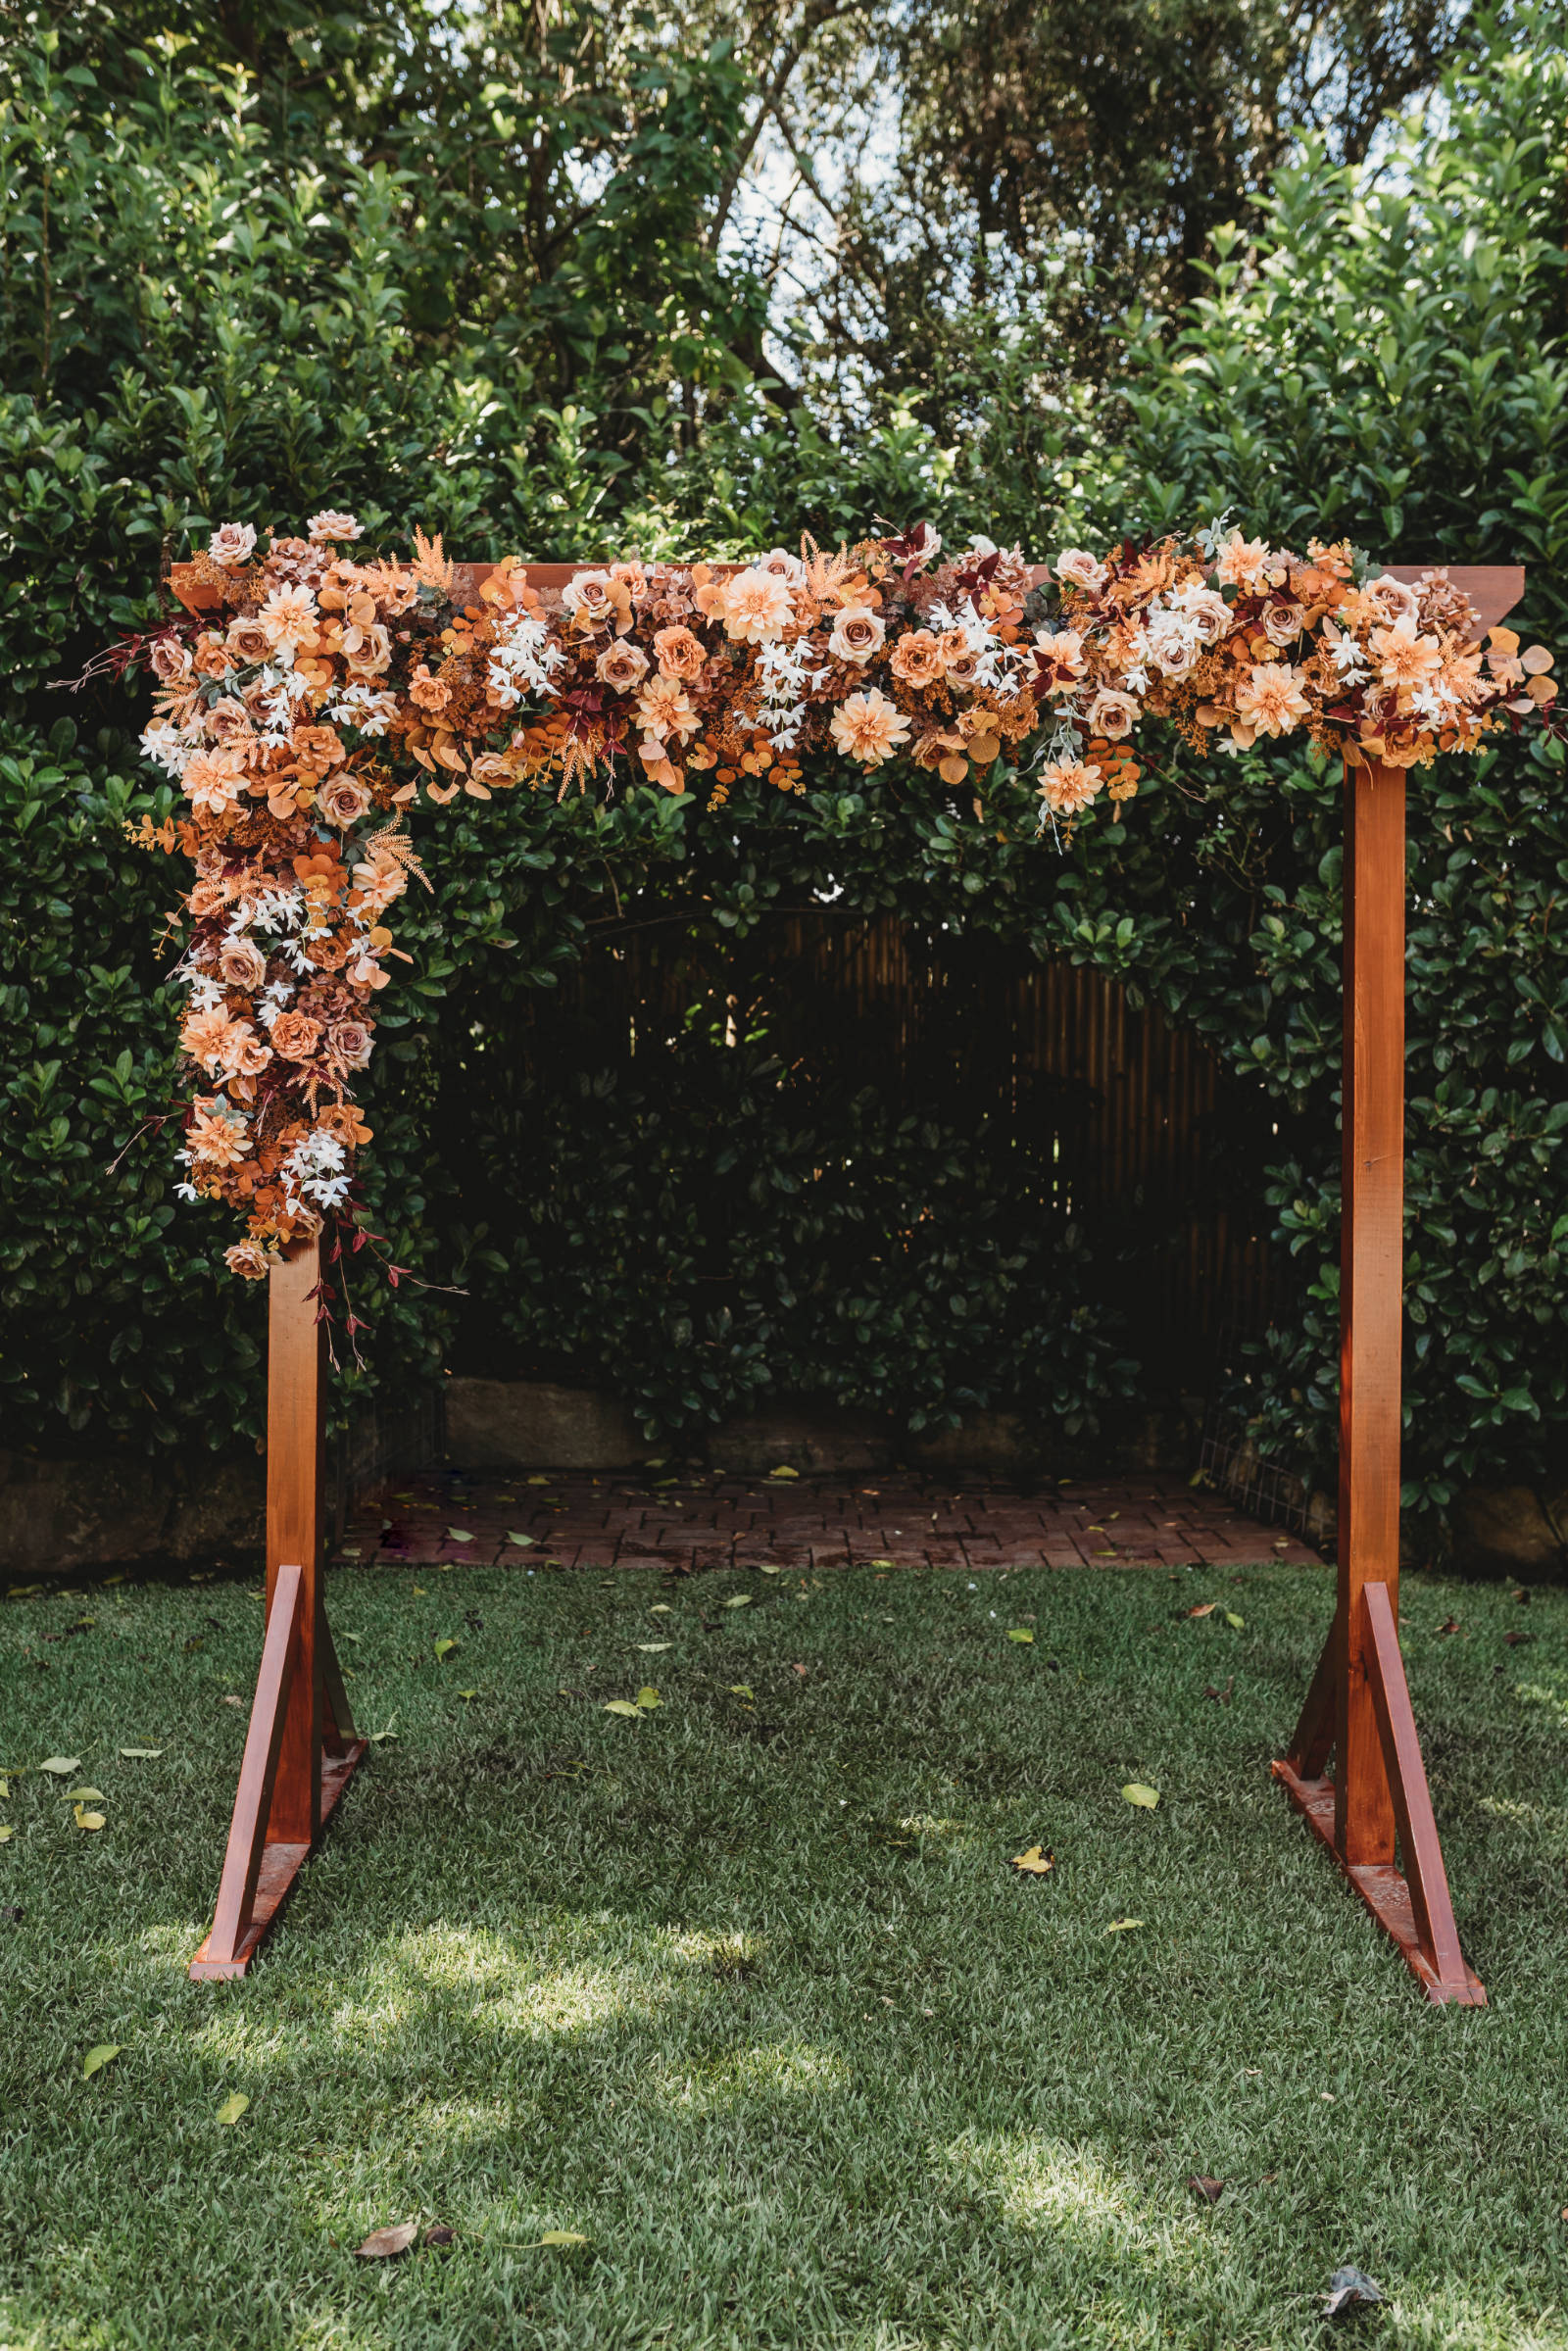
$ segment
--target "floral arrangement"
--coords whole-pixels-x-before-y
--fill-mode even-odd
[[[520,563],[499,563],[466,599],[440,544],[416,533],[414,562],[360,559],[356,518],[327,511],[260,553],[254,528],[228,522],[172,579],[184,612],[119,655],[151,662],[157,706],[141,744],[183,793],[184,814],[137,837],[193,858],[181,1041],[192,1073],[180,1194],[226,1200],[249,1225],[226,1258],[235,1273],[262,1279],[279,1247],[353,1214],[354,1156],[370,1134],[353,1096],[373,1050],[373,1007],[397,951],[386,916],[421,868],[405,823],[413,808],[514,788],[702,790],[712,808],[744,775],[801,794],[808,759],[835,756],[869,771],[903,759],[978,798],[997,760],[1037,773],[1042,824],[1066,829],[1103,797],[1116,820],[1140,782],[1131,738],[1146,715],[1167,720],[1193,746],[1229,751],[1298,734],[1348,759],[1409,767],[1552,710],[1551,656],[1497,627],[1483,652],[1470,605],[1440,569],[1409,586],[1368,570],[1347,544],[1284,553],[1221,524],[1196,538],[1063,553],[1048,567],[981,541],[949,556],[928,526],[825,555],[809,542],[743,565],[616,563],[579,570],[558,593],[532,587]]]

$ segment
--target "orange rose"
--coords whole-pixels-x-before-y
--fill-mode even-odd
[[[693,683],[701,674],[708,658],[705,647],[690,629],[677,625],[661,629],[654,638],[654,648],[660,670],[666,677],[684,684]]]
[[[942,677],[945,665],[938,640],[929,630],[907,631],[898,639],[893,649],[890,664],[893,675],[915,690],[921,690],[935,683]]]
[[[309,1059],[315,1052],[321,1035],[320,1024],[310,1016],[296,1011],[285,1010],[278,1017],[271,1030],[271,1040],[274,1052],[286,1060],[299,1061]]]

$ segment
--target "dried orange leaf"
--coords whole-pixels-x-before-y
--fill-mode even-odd
[[[1214,1612],[1218,1603],[1210,1602],[1196,1605],[1187,1611],[1188,1617],[1196,1619],[1204,1618]]]

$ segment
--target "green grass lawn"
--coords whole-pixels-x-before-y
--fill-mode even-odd
[[[1568,1598],[1407,1580],[1404,1641],[1465,1947],[1493,1999],[1482,2013],[1432,2009],[1269,1780],[1327,1623],[1331,1576],[1273,1565],[1234,1571],[655,1578],[463,1570],[337,1573],[328,1595],[363,1730],[384,1733],[248,1982],[192,1986],[184,1968],[209,1920],[245,1724],[262,1609],[242,1587],[119,1589],[16,1599],[0,1613],[0,1767],[22,1765],[0,1816],[0,2337],[4,2346],[1273,2346],[1321,2342],[1328,2273],[1353,2261],[1380,2280],[1388,2303],[1342,2323],[1362,2340],[1403,2345],[1568,2346]],[[453,2229],[453,2243],[375,2265],[353,2255],[368,2230],[407,2219]],[[102,1832],[77,1829],[67,1788],[101,1788]],[[1037,1841],[1057,1853],[1053,1876],[1023,1879],[1009,1859]],[[647,1684],[662,1702],[634,1721],[602,1710]],[[112,2041],[119,2059],[84,2082],[84,2052]],[[1196,2172],[1227,2182],[1212,2208],[1185,2184]],[[1158,1788],[1156,1811],[1123,1800],[1127,1781]],[[81,1759],[71,1781],[37,1772],[48,1755]],[[539,2247],[547,2229],[580,2232],[582,2249]]]

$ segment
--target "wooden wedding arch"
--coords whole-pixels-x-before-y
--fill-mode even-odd
[[[1406,771],[1376,762],[1348,768],[1346,788],[1340,1450],[1337,1594],[1333,1621],[1289,1750],[1272,1771],[1433,2002],[1484,2006],[1487,1994],[1461,1952],[1397,1636],[1401,1410]],[[356,1733],[322,1600],[326,1327],[318,1318],[319,1242],[291,1249],[270,1274],[265,1638],[213,1928],[189,1967],[196,1981],[243,1976],[368,1748]],[[1516,607],[1525,591],[1522,567],[1449,568],[1478,615],[1478,639]],[[528,565],[531,586],[561,589],[580,565]],[[458,597],[476,592],[490,565],[458,565]],[[1426,566],[1388,565],[1394,576],[1413,585]]]

